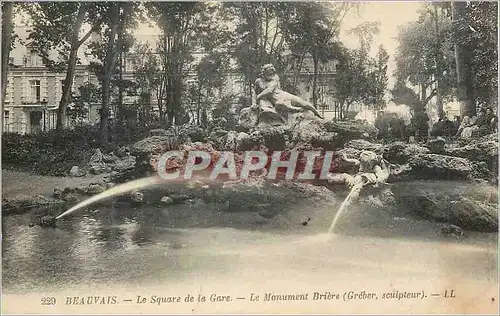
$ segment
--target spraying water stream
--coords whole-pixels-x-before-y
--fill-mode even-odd
[[[56,217],[56,220],[65,217],[78,210],[95,202],[134,190],[163,182],[164,180],[158,176],[154,176],[131,181],[111,188],[101,193],[91,197],[79,203],[71,208],[65,212]]]
[[[338,220],[342,214],[347,205],[349,205],[354,195],[354,192],[359,191],[363,185],[364,184],[358,184],[354,186],[353,186],[351,190],[347,196],[342,203],[334,218],[330,227],[328,231],[330,234],[334,232],[334,229]]]

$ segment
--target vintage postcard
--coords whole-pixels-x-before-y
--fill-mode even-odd
[[[2,314],[493,314],[499,314],[498,240],[498,1],[309,2],[232,2],[126,1],[122,2],[2,1],[1,79],[2,129],[1,165],[2,273]]]

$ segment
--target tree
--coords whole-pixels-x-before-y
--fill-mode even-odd
[[[370,82],[372,87],[371,88],[371,92],[373,99],[372,103],[374,112],[377,112],[386,106],[385,99],[384,99],[388,84],[387,66],[389,58],[388,54],[384,47],[380,44],[376,58],[374,62],[374,68],[371,74],[371,78]]]
[[[103,65],[102,88],[102,100],[100,120],[100,128],[101,142],[105,147],[108,142],[108,128],[110,113],[109,113],[111,90],[111,85],[112,75],[115,70],[117,58],[121,48],[122,48],[125,29],[127,22],[133,10],[134,3],[130,2],[125,3],[114,3],[110,4],[106,14],[109,15],[109,29],[106,44],[105,56]]]
[[[340,52],[335,55],[338,61],[337,72],[334,80],[336,89],[336,97],[338,101],[338,106],[339,118],[343,119],[347,117],[351,105],[357,103],[364,104],[368,104],[376,111],[384,107],[385,103],[384,98],[388,83],[387,70],[387,65],[389,56],[383,46],[379,47],[376,58],[369,57],[369,52],[374,36],[378,31],[379,26],[379,22],[365,22],[350,30],[350,33],[358,36],[360,46],[356,49],[351,49],[341,46]]]
[[[165,112],[168,125],[175,125],[183,116],[182,101],[185,75],[188,65],[193,59],[193,53],[203,47],[211,49],[216,49],[222,37],[218,36],[217,30],[220,25],[217,20],[216,12],[219,6],[208,3],[186,2],[152,2],[145,4],[148,14],[156,23],[162,32],[157,50],[160,56],[165,79]]]
[[[90,82],[86,82],[86,83],[79,87],[79,94],[74,98],[74,102],[73,107],[69,106],[67,111],[69,118],[76,122],[84,122],[87,117],[88,112],[88,108],[93,104],[98,103],[101,99],[101,93],[100,88]]]
[[[62,89],[62,95],[59,104],[56,128],[59,131],[65,127],[67,115],[66,110],[68,105],[71,101],[71,94],[75,71],[78,60],[78,51],[89,38],[92,34],[100,29],[102,20],[96,16],[95,5],[91,3],[63,2],[41,2],[34,4],[26,5],[25,8],[28,12],[32,24],[30,34],[28,38],[31,41],[29,45],[31,49],[36,50],[49,70],[59,72],[65,69],[66,75]],[[79,36],[85,24],[90,25],[90,29],[86,31],[82,37]],[[58,54],[58,60],[51,59],[50,52],[55,50]]]
[[[498,63],[497,43],[498,39],[498,28],[497,24],[498,2],[441,2],[424,6],[420,13],[419,20],[411,23],[401,29],[398,35],[399,46],[396,56],[396,76],[399,81],[418,87],[420,91],[420,99],[425,107],[432,98],[437,97],[438,112],[442,118],[444,114],[441,107],[442,102],[457,97],[461,105],[461,116],[476,114],[476,108],[497,102],[498,79],[497,75]]]
[[[293,10],[286,23],[287,33],[287,39],[294,54],[300,56],[306,51],[311,58],[313,65],[312,88],[312,102],[315,107],[318,99],[318,91],[319,65],[333,59],[341,50],[338,39],[341,24],[344,18],[350,10],[356,7],[356,4],[348,3],[339,3],[339,4],[315,2],[305,2],[303,3],[294,3]]]
[[[429,123],[429,117],[426,111],[425,105],[422,101],[419,95],[412,89],[406,86],[406,83],[399,80],[391,91],[393,97],[392,101],[399,105],[403,104],[409,106],[412,110],[413,114],[412,116],[411,123],[415,132],[417,137],[425,137],[429,135],[430,131],[428,123]]]
[[[208,117],[207,113],[211,105],[216,104],[218,99],[219,100],[223,98],[223,86],[226,79],[225,77],[226,71],[229,67],[229,57],[224,53],[212,52],[202,58],[199,63],[195,66],[195,78],[192,78],[186,90],[187,94],[186,96],[189,101],[191,113],[194,118],[197,125],[202,125],[208,122],[203,121],[203,117]]]
[[[165,93],[165,77],[158,58],[158,54],[155,54],[151,47],[147,44],[136,44],[134,51],[134,77],[138,86],[140,95],[143,96],[142,100],[146,105],[150,105],[150,97],[153,93],[158,103],[159,118],[163,118],[165,111],[163,102]]]
[[[498,68],[498,2],[477,2],[457,3],[453,2],[451,6],[453,24],[451,37],[455,45],[455,57],[457,65],[457,78],[458,98],[462,106],[461,115],[474,115],[477,107],[484,107],[496,102],[498,98],[498,78],[497,74]]]
[[[1,78],[2,85],[1,89],[1,106],[2,114],[4,108],[5,96],[7,85],[7,78],[9,63],[10,52],[12,47],[12,40],[13,24],[12,20],[13,14],[13,2],[2,2],[2,37],[1,60],[1,65],[2,69]],[[3,118],[1,125],[2,130],[3,132]]]
[[[243,75],[245,79],[246,95],[250,99],[252,96],[253,86],[259,74],[262,65],[268,63],[272,63],[276,68],[279,73],[283,73],[288,63],[289,52],[286,45],[286,26],[290,17],[294,4],[283,2],[228,2],[224,4],[223,9],[235,22],[234,34],[230,42],[231,54],[234,58],[237,64],[238,69]]]
[[[452,18],[454,23],[454,27],[458,29],[455,34],[455,39],[454,43],[456,67],[458,100],[460,102],[461,110],[461,117],[468,115],[473,117],[476,113],[476,107],[474,103],[472,79],[471,67],[472,59],[472,48],[469,41],[460,41],[460,37],[456,33],[466,34],[470,34],[464,10],[465,11],[467,4],[464,2],[457,3],[452,1]]]
[[[120,96],[123,88],[119,85],[125,84],[120,79],[120,72],[118,60],[120,53],[132,45],[130,38],[129,32],[137,26],[137,19],[141,12],[138,2],[99,2],[94,4],[96,7],[95,11],[96,17],[104,21],[99,34],[100,38],[89,45],[91,55],[95,56],[95,61],[91,62],[89,66],[90,70],[95,74],[101,86],[100,130],[100,139],[102,146],[107,146],[109,139],[109,128],[115,126],[116,121],[110,126],[111,112],[113,88],[118,85]],[[116,107],[114,113],[116,119]]]
[[[336,95],[339,105],[339,118],[344,119],[349,111],[351,105],[355,103],[366,103],[371,101],[370,92],[370,80],[367,67],[367,63],[365,61],[366,56],[361,49],[349,49],[344,47],[338,57],[339,62],[336,75],[334,81],[336,89]]]
[[[402,27],[399,32],[397,38],[399,45],[395,56],[396,66],[396,70],[394,74],[398,82],[402,84],[409,84],[417,87],[420,91],[420,101],[424,107],[435,97],[439,95],[438,105],[440,105],[442,100],[448,99],[453,96],[454,67],[453,46],[452,42],[448,36],[451,25],[447,17],[433,15],[434,12],[425,7],[420,13],[419,20],[408,24]],[[437,22],[439,32],[436,32],[436,24]]]

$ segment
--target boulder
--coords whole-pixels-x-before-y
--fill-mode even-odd
[[[111,177],[111,181],[118,183],[124,182],[133,179],[146,176],[151,172],[155,171],[153,164],[154,161],[166,152],[179,149],[181,143],[179,138],[164,136],[152,136],[134,143],[131,149],[131,154],[136,157],[134,168],[129,168],[115,174]]]
[[[361,151],[366,151],[364,150],[372,151],[378,154],[382,154],[384,150],[384,145],[376,143],[373,143],[363,139],[355,139],[357,140],[352,140],[348,142],[344,145],[344,148],[352,148]]]
[[[202,197],[206,203],[217,203],[224,206],[220,210],[231,212],[256,212],[266,218],[271,218],[279,214],[287,212],[291,207],[303,207],[312,208],[325,203],[331,203],[334,193],[324,187],[301,182],[291,181],[281,181],[272,183],[261,179],[254,179],[242,182],[226,183],[222,186],[213,186],[208,189],[203,190]],[[262,209],[267,209],[263,213]]]
[[[97,183],[93,183],[88,185],[87,194],[92,195],[98,194],[103,192],[106,190],[106,186],[102,184]]]
[[[251,144],[259,144],[263,145],[272,150],[282,150],[287,148],[287,144],[291,137],[290,129],[286,126],[272,126],[267,125],[263,126],[259,126],[254,130],[250,134],[248,141]]]
[[[164,205],[169,205],[174,203],[174,201],[171,197],[167,196],[165,196],[161,198],[160,203]]]
[[[39,195],[32,196],[19,194],[11,198],[4,198],[2,201],[2,215],[19,214],[23,213],[32,209],[56,205],[63,203],[62,200]]]
[[[240,151],[244,151],[254,149],[254,148],[259,146],[260,144],[253,139],[250,134],[243,132],[239,132],[236,137],[235,142],[236,140],[237,150]]]
[[[176,135],[170,131],[163,129],[154,129],[149,132],[149,137],[156,136],[164,136],[171,137]]]
[[[130,193],[130,197],[131,201],[137,204],[141,204],[144,203],[144,194],[142,192],[136,191],[134,191]]]
[[[67,193],[69,194],[65,194],[62,196],[62,200],[66,201],[64,202],[74,203],[78,202],[80,200],[76,194],[74,193]]]
[[[416,144],[410,144],[398,141],[390,144],[386,145],[383,150],[384,151],[383,156],[385,159],[391,163],[399,164],[403,164],[407,163],[410,158],[417,155],[426,154],[430,152],[428,148],[420,146]]]
[[[103,159],[103,155],[100,149],[95,149],[94,154],[91,156],[90,161],[92,163],[102,163]]]
[[[75,177],[82,177],[86,175],[85,171],[81,169],[77,166],[74,166],[70,169],[69,174],[70,176]]]
[[[445,151],[446,140],[441,137],[437,137],[436,139],[429,140],[426,147],[430,150],[430,153],[441,154],[443,154]]]
[[[460,226],[465,229],[487,232],[498,232],[498,212],[497,205],[491,200],[485,199],[469,187],[464,185],[461,186],[453,183],[422,183],[419,187],[419,183],[405,184],[399,184],[393,187],[396,201],[402,209],[406,210],[423,218]]]
[[[132,145],[131,152],[132,155],[138,157],[148,157],[152,155],[158,154],[160,155],[168,151],[178,149],[180,144],[178,139],[174,137],[164,136],[152,136],[137,142]]]
[[[325,150],[333,150],[339,148],[341,144],[337,133],[326,131],[323,123],[315,117],[308,116],[304,113],[299,113],[293,115],[294,121],[291,127],[291,136],[294,144],[301,143],[309,143],[316,148],[321,148]]]
[[[102,160],[105,163],[113,163],[117,162],[120,158],[113,153],[109,153],[111,154],[103,155]]]
[[[238,123],[241,128],[248,131],[252,130],[257,124],[258,120],[258,113],[259,111],[257,107],[246,107],[246,108],[241,109]]]
[[[177,133],[180,140],[184,140],[184,141],[189,139],[192,142],[202,142],[206,141],[206,137],[208,136],[205,129],[199,126],[190,124],[183,124],[185,125],[181,125],[178,129],[178,133]]]
[[[122,158],[117,161],[112,165],[111,164],[111,169],[114,171],[119,171],[117,172],[128,170],[126,169],[131,169],[135,167],[136,157],[134,156],[129,155]]]
[[[481,170],[477,164],[475,164],[464,158],[454,157],[436,154],[420,154],[409,158],[408,164],[411,168],[412,177],[416,179],[456,180],[471,180],[477,178],[485,178],[484,171],[486,170]]]
[[[78,194],[87,195],[88,193],[88,188],[90,187],[82,185],[80,186],[79,186],[75,188],[75,192]]]
[[[323,133],[319,133],[312,136],[310,141],[311,145],[315,148],[320,148],[326,150],[334,150],[340,147],[342,145],[339,141],[338,134],[334,132],[321,132]]]
[[[334,132],[338,134],[340,144],[345,144],[351,140],[360,139],[372,140],[376,138],[377,133],[377,129],[373,126],[356,121],[330,121],[324,124],[324,125],[327,132]]]
[[[499,148],[497,139],[493,139],[485,137],[485,138],[479,140],[463,146],[451,149],[446,150],[446,154],[451,156],[465,158],[472,161],[482,161],[487,163],[488,167],[493,173],[498,174],[498,152]]]
[[[390,183],[393,182],[404,181],[409,181],[412,173],[412,169],[410,165],[408,164],[391,164],[387,167],[389,167],[389,177],[387,181]]]
[[[218,141],[219,145],[217,148],[223,151],[235,151],[233,152],[244,150],[248,150],[259,144],[254,142],[250,139],[250,135],[244,132],[228,131],[224,138]]]
[[[30,227],[38,226],[46,228],[56,228],[56,216],[50,215],[45,215],[39,218],[29,224]]]
[[[248,150],[260,145],[258,141],[256,142],[252,139],[250,135],[244,132],[231,131],[227,133],[225,141],[223,146],[221,146],[222,150],[229,151],[235,151],[233,152]]]
[[[111,168],[104,163],[102,162],[91,162],[89,165],[89,170],[91,174],[98,175],[104,173],[110,172],[111,170]]]
[[[129,155],[130,155],[130,148],[126,146],[120,146],[115,152],[116,156],[120,157],[118,158],[123,158]]]
[[[341,158],[344,154],[349,159],[358,159],[361,152],[361,150],[352,148],[344,148],[335,152],[333,159],[334,173],[345,173],[354,174],[358,172],[359,167],[353,164],[354,163],[347,162]]]
[[[445,224],[441,229],[441,233],[446,236],[462,237],[464,234],[463,229],[458,226],[450,224]]]

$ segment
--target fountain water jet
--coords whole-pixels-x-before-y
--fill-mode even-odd
[[[64,217],[82,208],[98,201],[131,191],[137,189],[160,183],[166,181],[158,176],[153,176],[128,182],[109,189],[101,193],[91,197],[83,201],[56,217],[56,220]]]
[[[333,233],[335,227],[338,220],[343,212],[345,208],[351,201],[356,192],[359,192],[363,186],[363,182],[358,184],[354,185],[349,193],[342,203],[334,218],[330,227],[328,231],[329,234]]]

